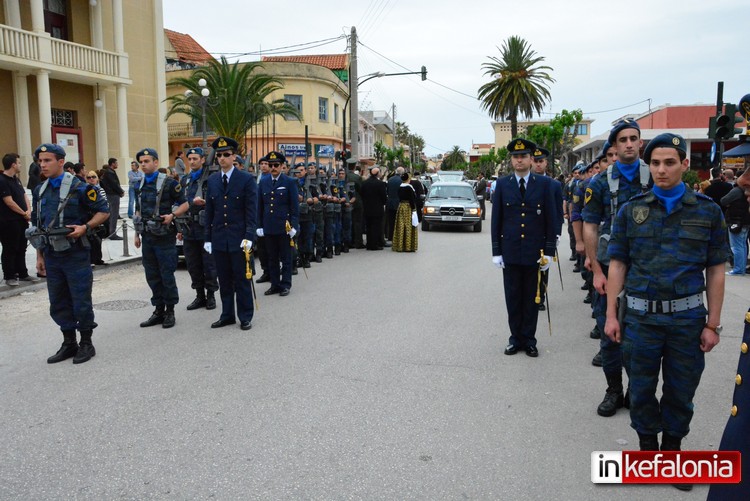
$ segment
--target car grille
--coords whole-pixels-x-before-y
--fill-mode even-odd
[[[440,207],[440,216],[464,216],[464,211],[463,207]]]

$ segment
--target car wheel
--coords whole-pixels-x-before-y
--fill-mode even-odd
[[[430,231],[430,226],[428,222],[424,220],[422,222],[422,231],[426,231],[424,232]]]
[[[475,224],[473,230],[474,228],[474,232],[481,232],[482,230],[482,222],[481,220]]]

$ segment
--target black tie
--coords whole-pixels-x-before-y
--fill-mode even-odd
[[[273,178],[272,186],[275,187],[277,183],[277,178]]]
[[[227,188],[228,182],[228,178],[226,174],[223,174],[223,186],[225,191]]]
[[[519,186],[520,192],[523,198],[525,195],[526,190],[525,183],[525,179],[523,178],[522,177],[519,181]]]

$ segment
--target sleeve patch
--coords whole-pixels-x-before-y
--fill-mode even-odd
[[[96,202],[98,197],[98,193],[96,189],[95,188],[91,188],[87,193],[87,195],[88,199],[92,202]]]
[[[586,187],[584,202],[586,204],[588,204],[591,199],[593,195],[593,191],[592,188],[588,187],[587,189]]]

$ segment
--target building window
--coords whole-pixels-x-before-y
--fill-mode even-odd
[[[287,120],[301,120],[303,116],[302,109],[302,95],[293,95],[285,94],[284,99],[292,106],[297,109],[299,115],[299,119],[289,114],[285,114],[284,118]]]
[[[587,135],[588,133],[588,125],[586,124],[578,124],[577,127],[577,135]]]
[[[68,30],[67,5],[65,0],[44,0],[43,7],[45,27],[45,31],[50,33],[51,37],[57,39],[68,40]]]
[[[71,110],[51,109],[52,121],[52,126],[60,127],[73,128],[77,128],[77,115],[76,111]]]
[[[339,122],[339,108],[338,104],[334,103],[334,122],[337,126]]]
[[[324,122],[328,122],[328,99],[326,98],[319,97],[319,120]]]

